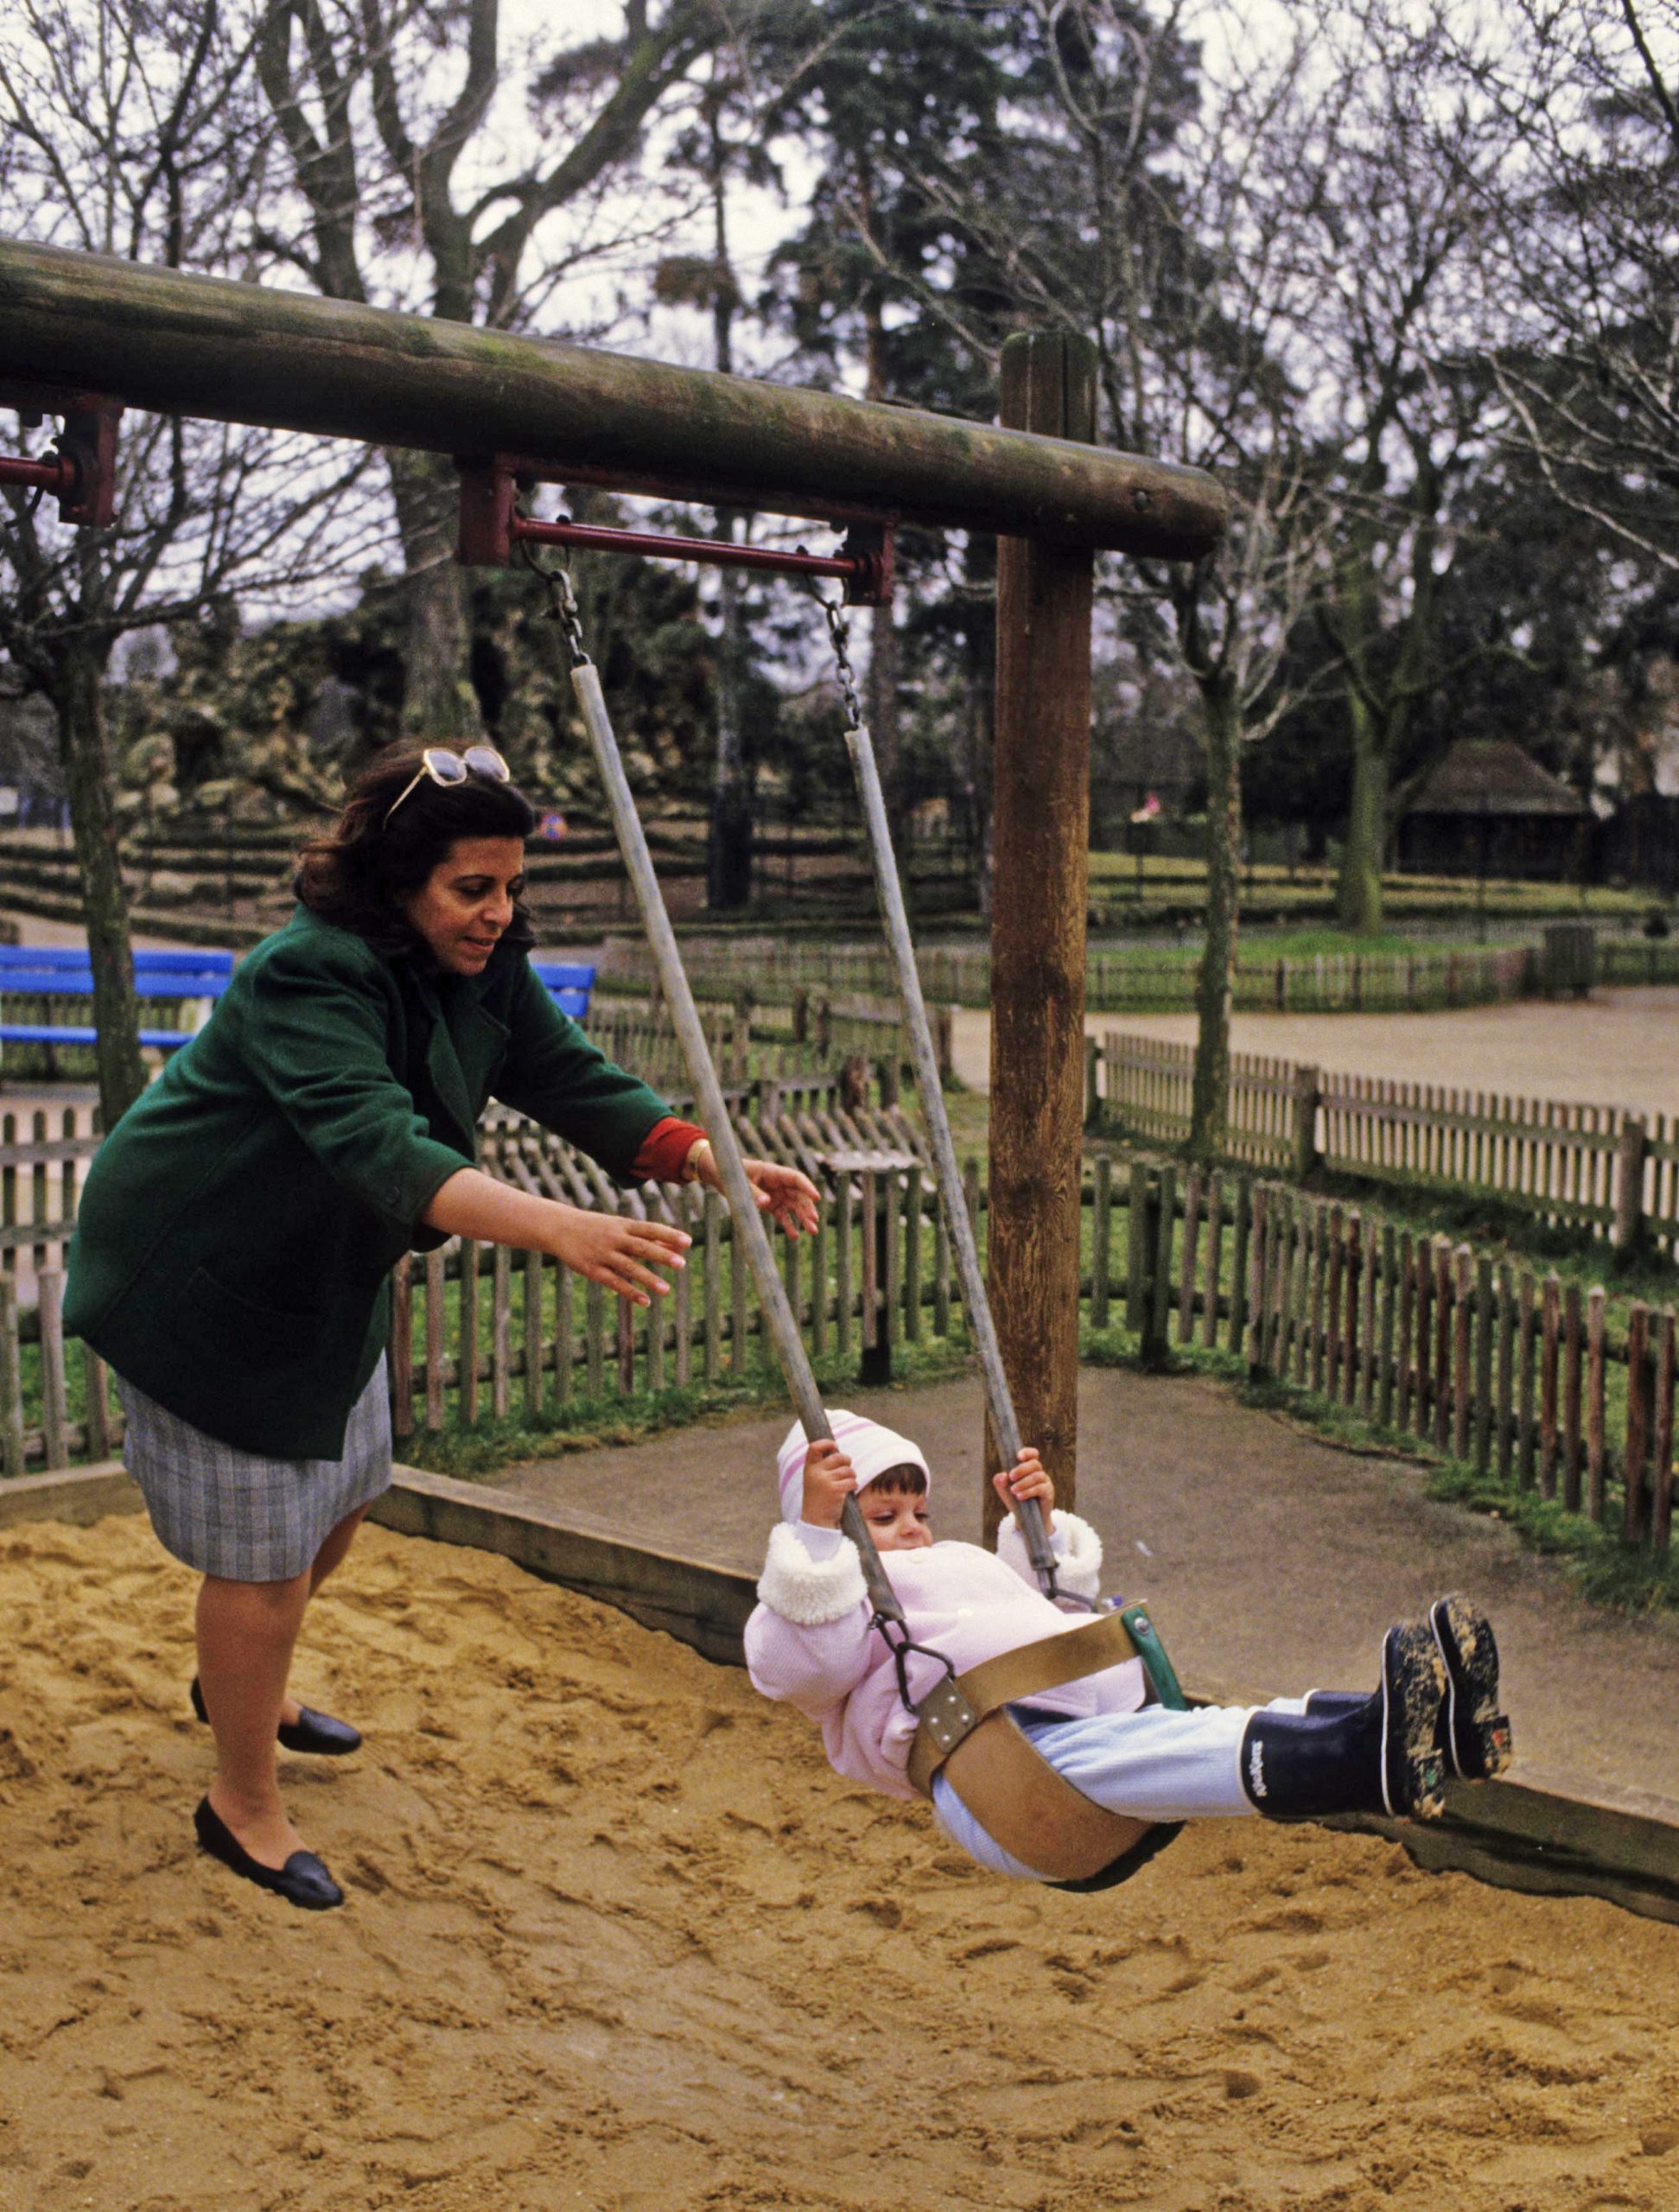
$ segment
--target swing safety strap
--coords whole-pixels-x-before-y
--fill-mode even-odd
[[[1123,1616],[1114,1611],[1063,1632],[1005,1652],[935,1688],[921,1702],[907,1770],[912,1787],[930,1799],[934,1777],[942,1770],[968,1811],[1001,1847],[1035,1872],[1053,1880],[1089,1880],[1137,1847],[1155,1824],[1107,1812],[1065,1781],[1035,1750],[1007,1710],[1008,1706],[1142,1656]]]

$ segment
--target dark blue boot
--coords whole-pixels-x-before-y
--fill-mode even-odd
[[[1509,1719],[1499,1709],[1499,1664],[1497,1643],[1490,1622],[1463,1597],[1455,1595],[1439,1600],[1430,1608],[1429,1621],[1446,1671],[1447,1685],[1435,1732],[1450,1774],[1477,1783],[1496,1777],[1508,1768],[1513,1751]],[[1315,1718],[1335,1719],[1357,1711],[1368,1701],[1362,1693],[1313,1691],[1305,1700],[1307,1713]]]
[[[1415,1624],[1390,1630],[1383,1642],[1381,1688],[1368,1699],[1316,1693],[1303,1716],[1261,1709],[1251,1715],[1242,1741],[1241,1777],[1245,1793],[1260,1814],[1276,1819],[1319,1818],[1358,1812],[1427,1819],[1441,1813],[1444,1758],[1434,1739],[1446,1684],[1444,1666],[1430,1628]],[[1339,1710],[1325,1711],[1325,1696],[1333,1697]]]

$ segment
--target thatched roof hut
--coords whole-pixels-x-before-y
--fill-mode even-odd
[[[1575,873],[1584,850],[1590,811],[1578,794],[1510,740],[1459,739],[1441,760],[1393,794],[1395,864],[1402,872],[1561,879]]]

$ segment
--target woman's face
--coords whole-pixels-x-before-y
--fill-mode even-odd
[[[484,837],[455,840],[422,887],[400,904],[404,916],[425,942],[438,965],[448,972],[468,976],[481,974],[497,943],[513,918],[513,899],[523,887],[525,860],[522,840],[510,837]]]

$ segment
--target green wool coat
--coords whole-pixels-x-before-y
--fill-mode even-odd
[[[348,1413],[374,1370],[389,1335],[389,1272],[401,1255],[444,1241],[419,1218],[440,1185],[475,1159],[475,1123],[492,1096],[556,1130],[623,1180],[645,1137],[670,1109],[645,1084],[614,1066],[555,1007],[518,948],[503,945],[476,979],[426,974],[300,907],[288,925],[247,956],[207,1025],[106,1137],[87,1177],[69,1261],[66,1322],[130,1382],[208,1434],[250,1452],[289,1459],[340,1457]]]

